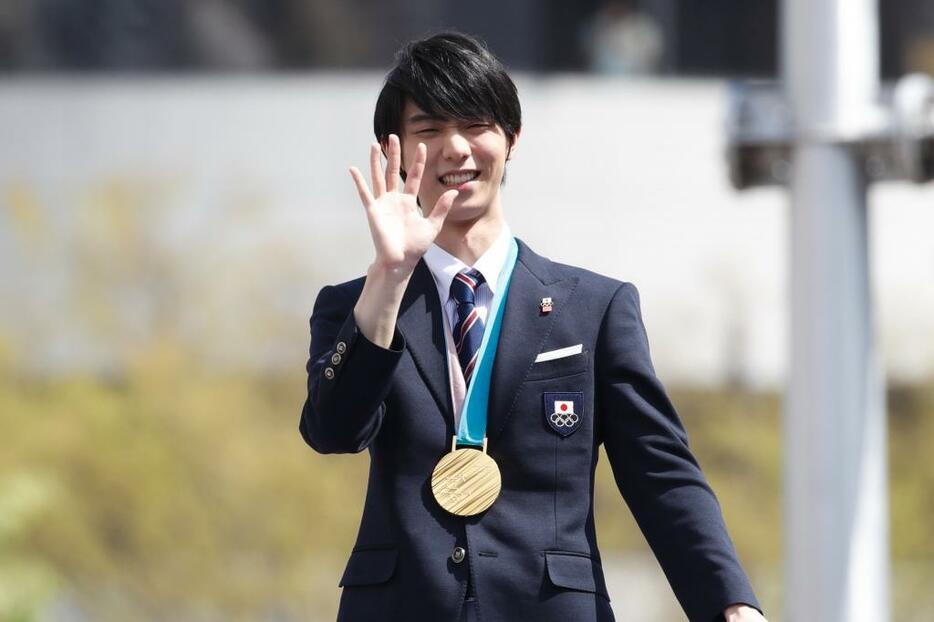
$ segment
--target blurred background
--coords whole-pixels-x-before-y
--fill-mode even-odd
[[[491,1],[353,0],[3,0],[0,4],[0,482],[0,621],[169,620],[334,620],[339,594],[337,583],[356,535],[366,481],[367,455],[319,456],[303,444],[297,429],[305,388],[310,309],[321,286],[362,275],[372,257],[368,230],[346,167],[366,165],[375,99],[396,48],[409,39],[448,26],[482,36],[515,75],[524,111],[523,137],[509,170],[504,202],[513,232],[541,254],[633,282],[639,287],[656,368],[687,426],[693,448],[720,498],[728,525],[770,620],[782,620],[782,400],[788,357],[788,197],[778,186],[738,193],[729,186],[725,156],[726,81],[777,78],[778,8],[776,0]],[[873,186],[870,194],[871,262],[876,320],[888,385],[894,620],[934,620],[934,542],[929,525],[934,508],[934,462],[925,458],[934,436],[934,187],[895,182]],[[596,495],[598,533],[615,614],[629,622],[663,622],[684,617],[619,494],[603,456]],[[934,5],[926,0],[879,2],[882,79],[889,81],[911,72],[934,74]]]

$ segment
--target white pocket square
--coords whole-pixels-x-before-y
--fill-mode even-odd
[[[538,354],[534,362],[537,363],[571,356],[582,352],[582,344],[575,345]]]

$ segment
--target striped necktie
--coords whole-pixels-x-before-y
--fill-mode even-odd
[[[484,281],[482,274],[477,270],[466,268],[457,274],[452,281],[450,292],[456,303],[456,323],[452,330],[454,339],[455,348],[465,381],[465,386],[469,386],[472,375],[477,363],[477,357],[484,330],[484,324],[475,305],[479,287]]]

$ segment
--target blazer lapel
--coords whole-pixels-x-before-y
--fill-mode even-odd
[[[518,260],[510,284],[492,376],[487,427],[487,436],[491,441],[502,431],[511,415],[517,393],[549,334],[555,318],[565,309],[577,284],[577,279],[573,277],[561,280],[553,276],[549,260],[535,254],[521,241],[517,239],[519,246]],[[556,309],[549,313],[541,313],[540,303],[544,297],[552,297]]]
[[[448,376],[446,349],[441,305],[438,299],[437,288],[429,270],[424,260],[420,260],[414,271],[402,301],[397,322],[400,331],[405,339],[408,350],[449,425],[449,430],[453,430],[454,423]]]

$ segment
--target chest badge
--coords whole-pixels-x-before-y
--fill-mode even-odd
[[[551,297],[545,297],[541,299],[540,307],[541,313],[546,314],[551,312],[553,308],[553,302]]]
[[[543,396],[543,410],[546,421],[551,428],[561,436],[566,437],[573,433],[581,426],[584,410],[582,392],[569,392],[559,393],[545,392]]]

